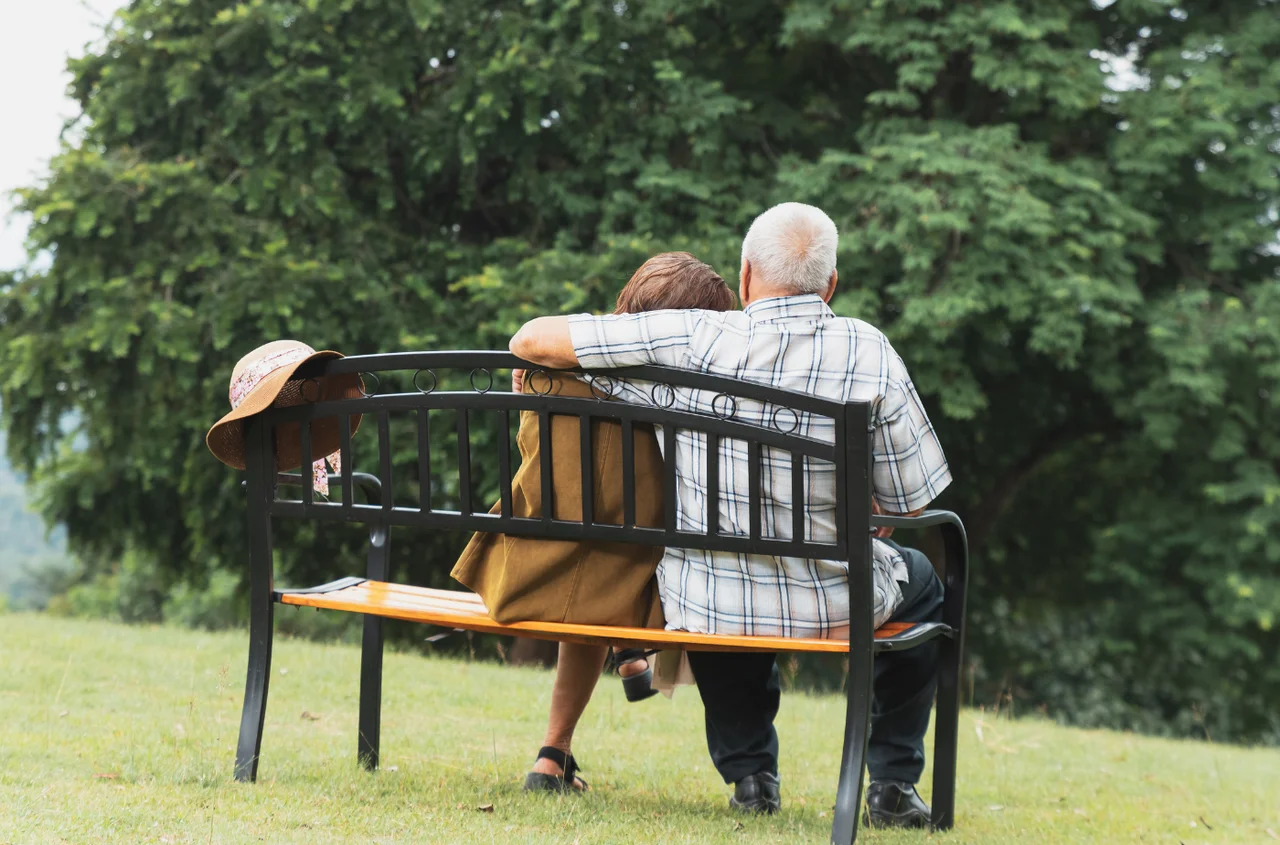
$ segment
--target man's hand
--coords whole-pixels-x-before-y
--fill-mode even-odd
[[[571,339],[567,316],[537,318],[526,323],[510,341],[509,350],[515,355],[528,361],[556,369],[572,368],[579,364]]]
[[[893,532],[893,527],[876,527],[873,532],[873,536],[877,538],[884,539],[890,538]],[[884,515],[884,512],[876,500],[872,498],[871,505],[872,515]]]
[[[523,382],[526,372],[525,370],[518,368],[512,370],[512,393],[523,393]]]
[[[873,497],[872,500],[872,511],[873,515],[912,517],[917,516],[923,512],[923,508],[910,512],[902,514],[885,511]],[[888,526],[874,528],[874,537],[881,539],[888,539],[892,536],[894,529]]]

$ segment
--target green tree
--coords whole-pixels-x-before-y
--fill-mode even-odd
[[[842,227],[840,312],[870,319],[891,335],[931,407],[959,480],[944,502],[967,517],[976,551],[971,643],[977,701],[1005,693],[1068,720],[1247,739],[1278,737],[1280,631],[1280,438],[1272,421],[1280,393],[1280,291],[1277,246],[1280,146],[1280,5],[1270,0],[1100,3],[829,0],[655,0],[645,3],[423,0],[137,0],[72,71],[83,113],[44,182],[21,195],[35,221],[30,246],[52,258],[2,281],[0,358],[10,458],[35,479],[47,518],[66,523],[71,547],[94,567],[130,553],[152,555],[174,580],[239,568],[243,545],[239,481],[202,449],[203,429],[222,412],[231,362],[262,340],[291,336],[348,353],[502,345],[520,320],[538,313],[602,308],[635,266],[654,250],[688,248],[732,276],[744,226],[770,203],[793,198],[823,205]],[[295,582],[336,575],[330,551],[358,561],[357,536],[285,526],[280,567]],[[396,536],[398,575],[441,583],[458,538]],[[396,477],[414,478],[406,452]]]

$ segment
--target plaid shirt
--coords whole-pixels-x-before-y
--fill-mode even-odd
[[[741,312],[665,311],[609,316],[575,315],[569,321],[572,344],[583,368],[604,368],[656,364],[774,385],[841,402],[862,400],[872,403],[876,429],[873,445],[873,488],[876,501],[887,511],[903,513],[924,507],[950,483],[951,476],[939,442],[900,357],[880,331],[863,321],[836,317],[820,296],[807,295],[758,300]],[[847,637],[849,612],[846,562],[668,548],[657,571],[668,628],[708,633],[810,637]],[[680,429],[676,438],[677,529],[706,532],[706,435]],[[762,536],[790,540],[794,504],[789,452],[765,447],[761,449]],[[747,536],[749,524],[747,447],[743,440],[720,440],[720,532]],[[836,469],[829,463],[806,458],[807,538],[819,542],[836,541]],[[907,570],[901,555],[883,542],[873,542],[876,626],[886,621],[900,603]],[[715,393],[676,387],[675,409],[711,415]],[[835,443],[834,420],[802,412],[795,432]],[[735,419],[769,427],[775,406],[739,399]],[[624,401],[653,404],[651,385],[614,379],[613,394]]]

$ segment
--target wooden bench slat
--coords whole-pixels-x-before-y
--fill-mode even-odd
[[[377,583],[383,589],[389,592],[402,593],[409,596],[421,596],[427,599],[438,599],[443,602],[452,603],[475,608],[487,615],[487,609],[479,595],[468,591],[425,588],[391,582],[364,582],[368,583]]]
[[[377,581],[365,581],[342,589],[319,593],[294,593],[282,591],[279,600],[285,604],[347,611],[489,633],[592,644],[641,645],[668,648],[678,646],[700,651],[729,651],[843,653],[848,651],[848,640],[759,636],[712,635],[654,629],[543,622],[500,623],[490,618],[480,596],[467,592],[427,588]],[[876,639],[885,640],[903,635],[914,626],[910,623],[888,623],[876,631]]]

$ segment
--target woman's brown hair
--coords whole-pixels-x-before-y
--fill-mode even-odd
[[[728,311],[734,307],[734,295],[722,277],[710,267],[687,252],[667,252],[653,256],[637,270],[619,294],[614,314],[623,314],[672,309],[697,309],[719,311]]]

